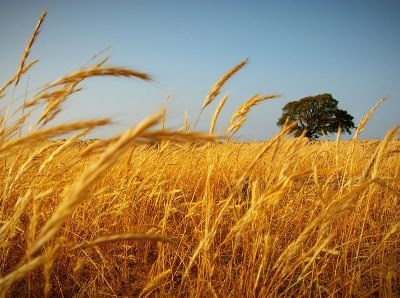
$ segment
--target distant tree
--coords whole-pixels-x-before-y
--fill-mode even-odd
[[[290,102],[283,107],[283,113],[277,122],[277,126],[283,126],[286,122],[289,123],[295,122],[298,124],[290,131],[296,136],[300,136],[304,132],[304,136],[310,139],[317,139],[321,136],[337,132],[340,128],[342,133],[344,132],[351,133],[350,129],[355,128],[353,121],[353,117],[344,110],[342,110],[337,107],[338,101],[333,98],[331,94],[326,93],[318,95],[305,97],[297,101]]]

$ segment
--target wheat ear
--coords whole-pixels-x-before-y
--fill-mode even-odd
[[[232,116],[229,123],[227,130],[228,133],[233,131],[233,133],[237,132],[247,119],[246,117],[248,112],[249,112],[250,108],[266,100],[278,98],[281,96],[277,95],[273,94],[274,95],[270,95],[264,96],[256,95],[247,100],[247,101],[238,108]]]
[[[209,133],[212,134],[213,134],[216,122],[220,113],[222,109],[222,108],[226,102],[228,97],[228,94],[226,94],[219,103],[215,111],[212,119],[210,125]]]
[[[44,11],[43,11],[38,21],[33,34],[27,43],[26,47],[21,59],[18,71],[16,77],[15,85],[18,85],[22,71],[24,68],[26,60],[30,53],[32,47],[40,32],[40,29],[43,22],[48,12]]]
[[[364,117],[363,117],[358,125],[354,135],[352,139],[354,140],[357,139],[361,132],[364,130],[367,123],[372,116],[375,112],[379,105],[385,101],[388,97],[382,97],[381,99],[377,101],[374,105]]]
[[[248,59],[245,59],[231,69],[222,76],[215,84],[211,89],[207,95],[202,107],[202,110],[214,100],[216,96],[220,93],[220,91],[226,82],[237,72],[241,69],[248,63]]]
[[[172,275],[172,270],[170,269],[168,269],[159,274],[148,282],[141,292],[139,296],[140,297],[148,297],[153,291],[159,287],[160,282],[161,282]]]
[[[204,109],[219,95],[220,91],[226,82],[236,73],[245,66],[248,62],[248,58],[242,61],[227,72],[218,80],[210,90],[207,95],[204,102],[203,103],[202,109],[201,109],[194,126],[196,129],[199,120]]]

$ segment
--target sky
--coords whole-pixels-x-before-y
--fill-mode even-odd
[[[22,98],[27,90],[30,97],[38,87],[73,71],[89,62],[93,55],[111,46],[101,57],[110,56],[109,64],[131,68],[152,75],[153,83],[123,78],[95,78],[81,83],[84,90],[67,101],[55,124],[67,121],[111,117],[114,124],[91,135],[97,138],[105,138],[121,132],[160,110],[167,100],[167,127],[178,129],[183,126],[185,111],[193,126],[209,90],[223,74],[244,59],[249,58],[249,63],[224,86],[220,96],[203,112],[197,130],[208,130],[210,120],[221,96],[229,92],[229,98],[221,113],[216,130],[224,131],[232,114],[242,103],[255,94],[281,94],[279,99],[264,102],[249,112],[247,121],[237,135],[240,140],[260,140],[269,138],[280,131],[276,124],[285,104],[303,97],[328,92],[339,101],[339,108],[346,110],[353,116],[355,125],[383,95],[390,97],[377,109],[360,138],[371,139],[383,138],[389,129],[400,123],[400,0],[368,1],[283,0],[247,1],[157,1],[153,0],[141,1],[53,1],[49,0],[25,1],[0,1],[0,86],[14,75],[27,42],[43,9],[48,15],[30,57],[39,61],[21,83],[15,98]]]

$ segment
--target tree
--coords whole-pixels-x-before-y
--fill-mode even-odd
[[[321,136],[337,132],[340,128],[341,132],[346,132],[350,134],[352,128],[355,128],[353,121],[353,117],[344,110],[342,110],[337,107],[338,101],[331,96],[333,95],[325,93],[314,96],[305,97],[297,101],[290,102],[283,107],[283,113],[277,122],[277,126],[282,126],[286,123],[298,123],[293,128],[291,132],[297,137],[304,133],[304,136],[310,139],[317,139]]]

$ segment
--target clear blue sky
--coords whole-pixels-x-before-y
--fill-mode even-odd
[[[42,10],[48,10],[48,16],[30,58],[41,59],[30,74],[29,86],[30,90],[82,66],[97,52],[110,45],[110,64],[128,67],[150,73],[156,83],[147,83],[135,80],[110,78],[94,79],[84,82],[84,91],[67,102],[58,121],[84,119],[111,116],[116,125],[96,133],[95,137],[109,136],[137,123],[142,119],[159,110],[169,94],[167,126],[178,128],[182,126],[185,110],[194,123],[207,92],[221,75],[246,57],[250,58],[250,63],[225,86],[223,93],[229,92],[230,96],[217,125],[217,129],[223,130],[234,110],[249,97],[257,93],[264,94],[277,93],[282,95],[281,99],[263,103],[250,112],[248,121],[239,133],[243,140],[268,138],[279,130],[275,124],[281,113],[282,107],[288,102],[319,93],[331,93],[339,102],[339,107],[346,110],[355,117],[355,124],[381,96],[389,96],[370,121],[362,138],[380,138],[400,120],[400,1],[305,1],[151,1],[16,1],[1,1],[0,8],[0,57],[1,61],[0,82],[4,82],[14,74],[26,43]],[[206,129],[218,99],[203,114],[199,129]]]

